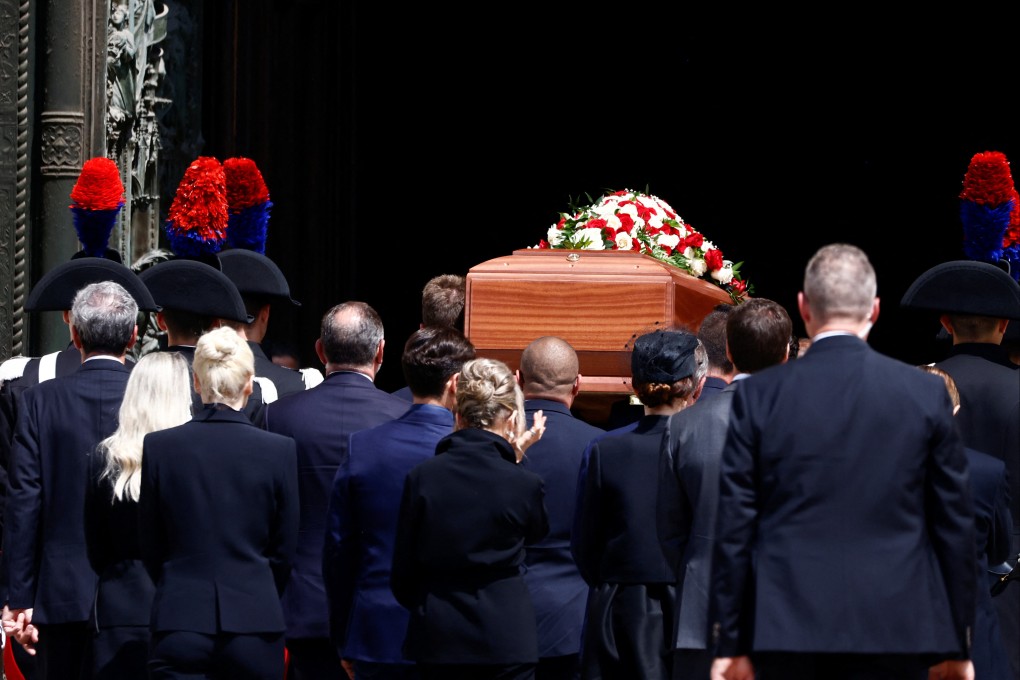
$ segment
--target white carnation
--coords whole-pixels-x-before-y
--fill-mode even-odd
[[[553,247],[560,245],[563,240],[563,231],[554,224],[549,229],[547,233],[547,242]]]
[[[671,234],[659,233],[656,237],[656,241],[658,245],[671,250],[677,246],[680,240],[679,236]]]

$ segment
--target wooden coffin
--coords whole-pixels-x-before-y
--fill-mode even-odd
[[[522,349],[537,336],[554,335],[566,339],[578,352],[582,380],[577,409],[596,411],[588,414],[590,421],[599,421],[611,402],[630,395],[630,344],[639,335],[658,328],[686,327],[695,331],[703,318],[719,303],[732,304],[729,294],[721,288],[647,255],[629,251],[599,251],[551,249],[524,249],[473,266],[466,275],[465,331],[480,356],[500,359],[516,370]]]

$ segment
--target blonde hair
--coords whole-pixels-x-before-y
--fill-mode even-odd
[[[485,358],[480,358],[465,362],[458,377],[456,396],[456,409],[462,423],[468,427],[474,427],[491,431],[499,420],[509,418],[517,412],[515,437],[521,436],[525,429],[524,406],[524,397],[514,374],[503,361]]]
[[[119,500],[139,500],[143,437],[148,433],[179,425],[190,420],[192,401],[187,360],[177,352],[155,352],[143,356],[131,371],[119,412],[119,424],[115,432],[99,443],[99,453],[105,456],[105,466],[100,478],[112,478],[114,489],[113,498]]]
[[[224,326],[209,331],[203,334],[197,342],[193,360],[193,370],[200,384],[202,401],[206,403],[232,403],[242,398],[245,388],[254,374],[254,359],[253,354],[246,341],[241,338],[235,330]]]
[[[961,399],[957,385],[951,375],[942,369],[930,364],[927,364],[918,366],[922,371],[942,378],[945,384],[954,408],[960,407],[961,403]]]

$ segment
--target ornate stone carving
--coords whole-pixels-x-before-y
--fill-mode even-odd
[[[29,151],[29,0],[0,0],[0,360],[23,352],[24,328],[23,311],[27,256],[25,247],[28,217]]]
[[[161,43],[166,35],[168,7],[157,0],[113,0],[110,13],[107,53],[107,154],[116,160],[121,170],[126,196],[126,206],[120,217],[118,228],[121,254],[125,262],[130,262],[158,245],[159,193],[157,178],[157,158],[161,147],[158,117],[161,108],[170,101],[156,96],[165,73]]]
[[[85,160],[84,137],[85,115],[80,112],[44,112],[41,116],[41,149],[40,153],[41,171],[44,176],[77,177]]]

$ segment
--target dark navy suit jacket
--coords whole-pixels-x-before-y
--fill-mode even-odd
[[[1005,462],[1010,486],[1010,504],[1013,526],[1010,564],[1014,564],[1020,549],[1020,370],[1008,360],[1000,346],[986,343],[962,343],[953,347],[949,357],[935,364],[953,377],[960,393],[961,407],[956,418],[965,445],[994,456]],[[1012,680],[1020,680],[1020,589],[1014,585],[992,600],[1000,616],[1004,641],[1012,670]],[[1020,322],[1012,321],[1009,327]]]
[[[555,657],[579,653],[580,637],[588,591],[588,587],[577,568],[570,551],[570,537],[577,495],[577,481],[581,460],[589,442],[605,432],[573,416],[565,404],[555,401],[535,399],[525,401],[528,427],[532,424],[534,411],[541,410],[546,418],[546,429],[541,439],[528,448],[520,466],[539,475],[545,486],[545,499],[550,528],[547,536],[526,550],[524,578],[531,594],[536,615],[539,657]]]
[[[591,442],[582,474],[571,546],[579,571],[591,587],[605,583],[628,584],[675,584],[674,566],[666,559],[657,531],[657,497],[662,442],[668,420],[667,416],[645,415],[633,425],[609,432]]]
[[[388,664],[405,663],[401,650],[409,619],[408,611],[397,602],[390,588],[390,577],[400,501],[406,475],[416,465],[435,456],[436,444],[453,431],[453,414],[446,408],[429,404],[415,404],[399,418],[351,434],[348,453],[334,480],[329,504],[323,561],[323,576],[330,607],[330,632],[341,658]]]
[[[857,336],[841,335],[816,340],[805,357],[761,371],[741,383],[734,394],[730,425],[722,459],[719,510],[710,600],[718,635],[718,656],[732,656],[757,651],[926,655],[924,661],[970,655],[968,641],[975,618],[976,529],[966,459],[942,380],[875,352]]]
[[[980,551],[977,587],[977,608],[973,639],[973,661],[975,668],[975,677],[984,680],[1008,680],[1011,676],[999,620],[990,595],[988,566],[1001,564],[1011,553],[1010,547],[1012,524],[1008,501],[1008,483],[1005,465],[1002,461],[990,455],[968,448],[966,452],[968,463]]]
[[[396,418],[407,411],[410,404],[378,388],[365,375],[349,372],[333,372],[315,387],[286,397],[265,406],[262,426],[269,431],[292,437],[297,444],[300,508],[300,522],[297,551],[293,572],[283,599],[288,638],[327,638],[329,634],[329,616],[322,574],[322,559],[329,497],[338,468],[347,456],[350,434]]]
[[[153,633],[165,631],[189,631],[211,635],[221,633],[244,634],[283,633],[284,621],[279,599],[290,573],[297,539],[297,470],[295,444],[291,439],[256,429],[244,414],[222,405],[207,406],[187,424],[147,434],[143,441],[142,482],[139,501],[142,557],[156,587],[151,623]]]
[[[87,558],[83,514],[89,462],[97,444],[116,429],[120,407],[129,375],[128,367],[113,359],[95,358],[82,364],[77,372],[38,384],[22,393],[19,402],[19,414],[10,462],[7,519],[4,535],[4,555],[8,570],[8,599],[11,609],[34,607],[33,623],[48,624],[87,621],[95,590],[96,576]]]

